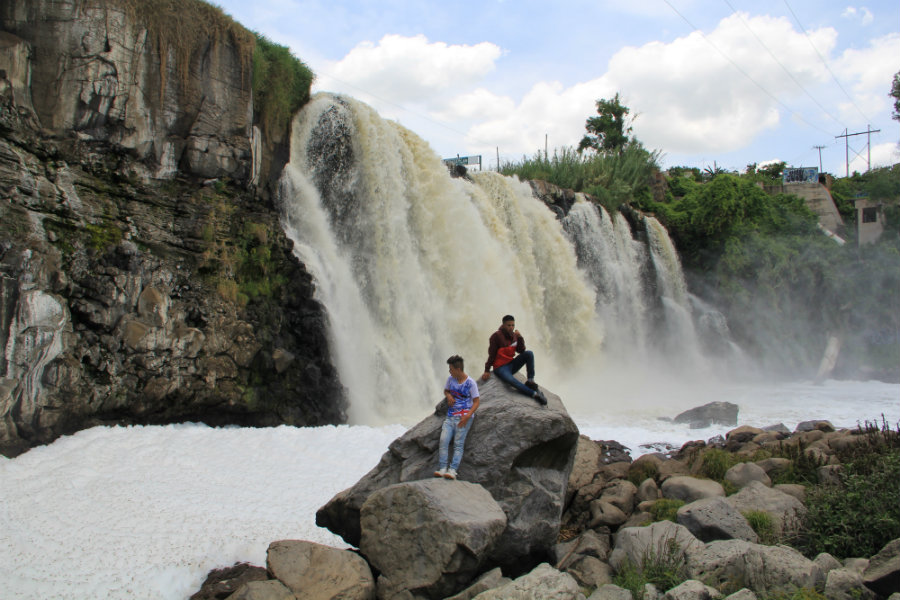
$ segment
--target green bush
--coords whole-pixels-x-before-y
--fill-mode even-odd
[[[667,499],[663,498],[656,501],[649,510],[654,522],[658,521],[667,520],[675,522],[678,509],[684,505],[684,501],[675,499]]]
[[[839,485],[816,485],[808,492],[806,504],[808,512],[801,522],[798,546],[808,556],[812,557],[825,551],[839,558],[874,556],[887,542],[900,537],[900,503],[898,499],[898,482],[900,478],[900,427],[894,431],[883,419],[880,427],[868,423],[861,429],[858,443],[837,452],[842,465]]]
[[[252,86],[254,98],[254,116],[267,138],[281,139],[281,133],[288,131],[291,118],[309,99],[314,75],[307,65],[293,56],[288,48],[274,43],[260,34],[256,34],[256,43],[252,57],[253,71]]]
[[[723,480],[726,472],[739,461],[734,454],[722,449],[712,448],[703,452],[700,459],[701,463],[699,474],[710,479],[721,481]]]
[[[636,486],[640,486],[646,479],[651,478],[655,479],[659,471],[656,465],[648,461],[644,461],[633,465],[629,470],[627,476],[628,481],[629,481]]]

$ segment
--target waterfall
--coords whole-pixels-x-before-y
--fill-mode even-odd
[[[596,358],[602,341],[593,288],[577,265],[574,249],[551,211],[532,195],[529,185],[492,173],[476,174],[472,182],[451,178],[440,160],[422,140],[398,124],[381,119],[370,107],[346,97],[318,94],[295,116],[290,159],[278,188],[285,230],[295,243],[295,251],[316,280],[317,293],[329,316],[332,353],[350,399],[350,422],[414,422],[440,399],[450,354],[463,355],[469,374],[480,375],[487,355],[487,341],[505,313],[513,314],[529,348],[538,354],[538,378],[544,380],[582,361]]]
[[[564,219],[558,220],[526,183],[491,172],[479,172],[466,179],[454,179],[425,142],[399,124],[381,119],[371,108],[348,97],[319,93],[295,116],[290,157],[278,189],[284,229],[316,282],[317,295],[329,315],[331,352],[349,397],[351,423],[414,423],[440,400],[449,355],[460,354],[466,360],[466,371],[476,378],[483,370],[489,336],[499,325],[503,314],[513,314],[529,348],[536,353],[537,381],[574,402],[593,407],[609,396],[614,377],[629,386],[668,366],[683,376],[707,369],[678,255],[662,224],[647,216],[636,233],[621,212],[610,213],[580,196]],[[703,310],[707,331],[728,331],[711,308]]]

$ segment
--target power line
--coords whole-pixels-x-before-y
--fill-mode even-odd
[[[808,126],[829,135],[833,135],[824,129],[808,121],[799,113],[792,109],[770,92],[745,71],[698,28],[695,26],[667,0],[663,0],[672,10],[694,30],[698,32],[704,40],[708,43],[718,52],[737,70],[761,90],[765,94],[775,102]]]
[[[741,21],[747,29],[789,77],[827,116],[843,127],[847,126],[835,117],[812,96],[806,89],[793,75],[778,58],[774,53],[755,32],[741,15],[731,4],[728,0],[723,0]]]
[[[783,1],[788,10],[807,39],[810,45],[814,50],[831,76],[834,81],[864,119],[870,121],[869,117],[865,115],[850,95],[841,84],[829,66],[826,60],[818,50],[808,33],[786,0]]]

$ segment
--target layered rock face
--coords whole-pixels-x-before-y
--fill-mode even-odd
[[[48,0],[16,0],[0,4],[0,30],[6,31],[0,45],[9,56],[6,70],[19,107],[31,103],[42,127],[54,136],[66,137],[73,131],[83,140],[107,142],[133,153],[145,175],[158,178],[172,176],[179,170],[205,177],[227,176],[243,183],[253,177],[251,154],[252,118],[251,69],[252,33],[228,23],[216,23],[210,14],[183,14],[183,19],[192,21],[175,43],[167,43],[164,34],[137,21],[135,3],[96,0],[85,2],[59,2]],[[31,59],[29,69],[23,69],[23,53]],[[170,27],[169,23],[159,23],[156,27]]]
[[[0,32],[0,349],[0,452],[9,456],[91,425],[199,421],[215,425],[312,425],[344,422],[346,402],[329,354],[324,308],[313,298],[314,285],[282,230],[278,210],[251,191],[249,69],[233,41],[211,39],[188,55],[190,69],[181,71],[173,49],[163,69],[147,32],[128,20],[128,14],[104,3],[19,1],[0,5],[0,26],[14,32]]]

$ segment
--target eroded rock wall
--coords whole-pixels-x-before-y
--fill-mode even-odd
[[[242,183],[251,179],[252,92],[251,81],[252,34],[239,26],[227,27],[215,22],[211,11],[200,12],[196,21],[187,23],[179,45],[140,20],[139,3],[111,0],[85,0],[66,2],[51,0],[13,0],[0,4],[0,29],[6,32],[0,47],[29,54],[28,88],[16,94],[20,106],[28,96],[41,126],[51,135],[68,138],[74,132],[80,139],[106,142],[133,152],[142,174],[152,178],[170,177],[181,171],[205,177],[227,176]],[[0,64],[0,69],[8,69],[10,82],[21,89],[22,72]],[[194,16],[186,13],[183,20],[191,21]],[[163,21],[155,27],[171,27]]]

